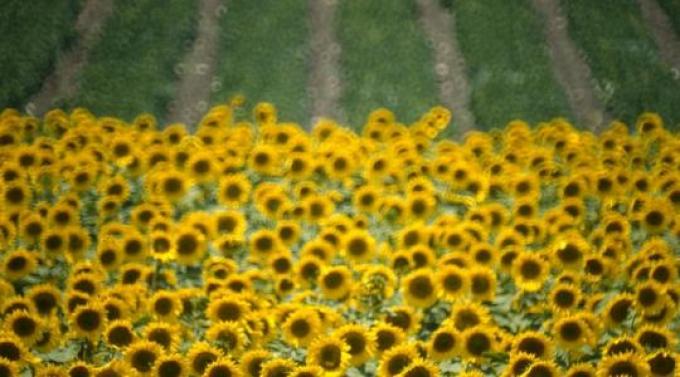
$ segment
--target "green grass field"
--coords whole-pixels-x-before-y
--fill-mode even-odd
[[[386,107],[394,111],[398,120],[407,123],[415,120],[432,106],[439,104],[438,94],[433,67],[433,54],[426,42],[425,36],[417,21],[417,15],[414,1],[375,0],[377,1],[347,1],[339,2],[336,30],[342,48],[341,61],[341,71],[344,90],[342,94],[341,104],[348,115],[348,121],[352,128],[361,127],[370,111],[378,107]]]
[[[561,115],[574,120],[566,95],[554,74],[544,30],[544,20],[529,0],[489,0],[467,1],[435,0],[436,4],[456,13],[455,34],[467,67],[467,79],[470,84],[470,108],[479,129],[501,128],[510,120],[521,118],[533,124]],[[160,8],[154,0],[114,0],[114,14],[105,22],[101,38],[96,42],[76,80],[77,94],[60,104],[68,110],[81,105],[100,115],[113,115],[129,120],[143,112],[151,112],[163,123],[170,102],[175,99],[181,61],[191,49],[198,30],[198,0],[175,0]],[[333,23],[328,25],[341,47],[338,71],[342,90],[337,107],[344,118],[339,121],[355,129],[362,127],[369,112],[381,106],[393,110],[400,121],[409,125],[431,107],[440,104],[439,89],[434,69],[434,51],[421,25],[416,0],[338,1]],[[268,101],[277,105],[280,121],[294,121],[308,128],[313,100],[308,92],[314,58],[311,46],[312,27],[309,3],[302,0],[281,0],[276,2],[231,0],[220,22],[217,62],[211,98],[201,98],[213,104],[223,103],[236,94],[243,94],[248,102],[241,112],[249,112],[257,102]],[[570,37],[581,51],[593,75],[593,89],[607,113],[631,124],[642,111],[658,111],[672,128],[680,122],[680,74],[661,61],[658,48],[635,0],[600,1],[562,0]],[[57,59],[79,41],[74,25],[85,0],[35,1],[30,3],[8,0],[0,17],[0,48],[0,107],[24,107],[55,67]],[[676,32],[680,35],[680,3],[676,0],[657,0]],[[447,136],[454,132],[455,118]]]
[[[552,73],[546,43],[543,37],[543,26],[540,18],[527,0],[508,1],[504,0],[480,0],[478,1],[457,1],[452,4],[456,13],[457,33],[466,62],[472,90],[471,99],[471,109],[474,113],[479,127],[485,129],[504,126],[508,121],[519,118],[532,123],[558,116],[571,117],[565,94]]]
[[[115,115],[129,120],[141,112],[151,112],[161,120],[165,114],[168,102],[173,98],[176,75],[173,69],[181,60],[190,46],[196,25],[197,3],[192,0],[175,0],[160,8],[155,0],[115,0],[114,13],[105,25],[101,40],[89,54],[87,65],[79,78],[80,89],[77,97],[68,101],[69,106],[84,106],[99,115]]]
[[[221,23],[222,28],[219,46],[221,59],[218,63],[217,79],[222,87],[212,95],[214,102],[224,101],[234,94],[244,94],[248,101],[247,110],[260,101],[272,102],[277,106],[279,119],[283,121],[292,121],[306,124],[309,118],[307,88],[309,47],[308,42],[309,30],[304,18],[306,14],[306,3],[298,0],[280,0],[273,2],[246,0],[229,1],[229,8]]]
[[[640,14],[639,8],[635,0],[622,0],[615,2],[595,2],[587,0],[562,0],[562,6],[568,17],[570,35],[586,54],[586,58],[603,95],[601,99],[609,113],[631,124],[642,111],[655,111],[662,115],[671,128],[680,121],[680,82],[674,78],[668,66],[661,62],[656,45]]]
[[[37,0],[28,2],[20,0],[3,1],[0,18],[0,107],[25,107],[28,98],[39,90],[44,79],[50,74],[59,53],[70,46],[76,38],[75,23],[82,1],[78,0]]]

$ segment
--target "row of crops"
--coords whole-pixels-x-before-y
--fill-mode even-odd
[[[543,34],[544,22],[528,0],[511,3],[500,0],[485,0],[473,2],[454,2],[449,6],[456,14],[455,30],[466,62],[471,88],[471,109],[481,130],[499,127],[513,119],[522,118],[532,123],[558,116],[574,118],[564,92],[555,79]],[[130,119],[142,111],[151,111],[162,120],[175,93],[180,61],[194,40],[198,20],[196,1],[180,0],[160,9],[150,1],[116,0],[114,16],[106,23],[100,42],[89,52],[88,63],[78,78],[79,94],[63,103],[65,107],[84,106],[99,114],[110,114]],[[414,0],[400,1],[379,0],[369,2],[339,1],[333,28],[341,48],[340,75],[343,91],[339,105],[349,117],[342,120],[355,128],[361,126],[368,111],[379,106],[389,107],[405,122],[415,122],[417,115],[439,102],[433,60],[434,48],[419,26],[417,5]],[[288,0],[267,4],[262,1],[233,0],[220,23],[219,58],[211,102],[221,102],[235,94],[244,94],[252,104],[262,101],[276,102],[281,119],[307,124],[310,118],[310,98],[306,95],[311,61],[310,31],[308,8],[304,1]],[[593,74],[593,86],[607,113],[631,123],[636,115],[645,111],[658,111],[672,126],[680,121],[680,108],[672,105],[680,100],[680,74],[661,61],[656,44],[641,17],[637,3],[632,0],[616,2],[562,1],[571,37],[584,54]],[[30,10],[21,2],[9,3],[2,15],[6,38],[1,41],[0,70],[3,74],[0,106],[24,107],[54,65],[57,50],[67,51],[75,37],[73,25],[82,1],[75,0],[54,5],[46,1],[37,3],[37,11],[47,14],[36,21],[31,19],[36,8]],[[676,29],[680,29],[680,7],[674,1],[658,0]]]

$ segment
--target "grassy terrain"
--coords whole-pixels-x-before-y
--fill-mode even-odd
[[[680,35],[680,2],[676,0],[656,0],[664,11],[665,11],[676,33]]]
[[[224,101],[233,95],[238,93],[246,96],[250,108],[261,100],[274,103],[278,110],[279,119],[283,121],[293,121],[303,124],[308,123],[308,98],[306,94],[307,88],[309,49],[308,39],[307,2],[298,0],[279,0],[272,2],[261,0],[229,0],[229,10],[221,21],[222,28],[219,45],[221,59],[218,63],[217,78],[221,83],[221,87],[213,95],[213,102]]]
[[[680,82],[674,78],[669,68],[660,61],[656,45],[644,23],[638,6],[635,0],[622,0],[615,2],[580,0],[562,0],[562,6],[569,19],[569,31],[572,38],[585,52],[594,77],[602,88],[603,100],[608,112],[631,124],[642,111],[655,111],[661,114],[669,125],[680,123]]]
[[[167,104],[174,94],[174,83],[176,79],[174,67],[183,57],[194,35],[197,15],[197,2],[193,0],[176,0],[161,6],[154,0],[115,0],[114,13],[104,27],[102,39],[90,52],[87,65],[79,78],[80,88],[79,95],[68,103],[72,106],[85,106],[99,115],[115,115],[129,120],[141,112],[150,112],[161,118],[166,112]]]
[[[339,42],[342,46],[341,69],[344,90],[341,101],[351,127],[361,127],[370,111],[378,107],[384,106],[395,112],[397,119],[403,122],[412,122],[432,106],[439,104],[438,89],[435,80],[433,54],[426,42],[426,38],[417,20],[416,4],[411,0],[400,1],[384,0],[360,1],[339,1],[338,7],[336,31]]]
[[[75,23],[81,4],[81,0],[64,0],[60,1],[46,0],[25,1],[21,0],[2,1],[2,10],[0,14],[0,77],[0,108],[24,106],[29,97],[40,89],[43,81],[50,73],[58,55],[61,50],[68,47],[76,38]]]
[[[570,112],[565,94],[553,75],[540,17],[527,0],[512,1],[502,0],[480,0],[478,1],[455,1],[452,6],[456,13],[456,26],[461,48],[465,58],[472,92],[471,97],[471,109],[475,115],[479,128],[486,129],[504,126],[508,121],[519,118],[532,123],[558,116],[570,117]]]

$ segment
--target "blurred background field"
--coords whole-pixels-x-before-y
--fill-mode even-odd
[[[151,112],[165,125],[179,120],[173,113],[197,114],[240,93],[247,98],[246,112],[261,100],[276,104],[280,120],[295,122],[308,129],[319,116],[337,116],[340,122],[358,130],[371,109],[384,106],[394,111],[400,121],[410,123],[435,104],[453,107],[455,127],[456,113],[464,106],[473,116],[470,127],[485,130],[502,127],[509,121],[520,118],[533,124],[561,116],[571,120],[578,128],[596,130],[615,118],[631,124],[642,111],[657,111],[672,130],[680,123],[680,3],[675,0],[366,0],[223,0],[206,15],[201,14],[202,0],[113,0],[110,13],[96,11],[104,2],[93,0],[31,1],[5,0],[0,23],[0,108],[12,107],[39,116],[51,107],[75,108],[83,105],[98,115],[114,115],[130,121],[141,112]],[[102,22],[91,44],[83,50],[82,65],[52,93],[44,83],[53,75],[59,81],[59,60],[67,59],[85,38],[74,26],[86,7],[93,22]],[[199,46],[213,52],[216,59],[203,65],[186,66],[185,57],[202,41],[198,26],[210,16],[217,20],[213,44]],[[180,94],[182,76],[193,72],[199,79],[198,86],[210,86],[209,95]],[[445,14],[451,25],[438,25],[439,40],[426,31],[426,7]],[[553,37],[563,31],[576,52],[570,57],[584,66],[555,61],[563,56]],[[451,79],[455,101],[448,104],[442,77]],[[437,57],[453,48],[457,61],[437,64]],[[314,35],[327,32],[331,40],[314,46]],[[329,12],[322,23],[311,22],[320,10]],[[320,71],[332,85],[316,87]],[[559,77],[586,76],[580,85]],[[592,96],[592,109],[583,109],[583,96]],[[46,106],[35,99],[47,94],[52,99]],[[553,7],[553,14],[542,13],[541,6]],[[196,122],[200,119],[187,115],[180,120]],[[330,106],[317,106],[315,101],[323,101]],[[453,64],[464,68],[456,74]],[[556,35],[546,31],[555,26]],[[328,90],[339,94],[328,97]]]

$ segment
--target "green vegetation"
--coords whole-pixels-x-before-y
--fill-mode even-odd
[[[78,0],[65,0],[61,1],[45,0],[26,1],[22,0],[3,1],[0,15],[0,75],[2,84],[0,86],[0,108],[11,107],[23,107],[30,96],[39,90],[43,81],[52,70],[60,51],[70,46],[77,36],[75,29],[75,22],[82,2]]]
[[[595,79],[599,84],[607,111],[631,125],[640,113],[646,111],[654,111],[659,113],[670,126],[680,122],[680,83],[672,74],[669,67],[660,61],[658,50],[641,16],[636,0],[622,0],[614,2],[583,0],[562,0],[562,6],[568,18],[570,35],[586,54]]]
[[[156,0],[115,0],[114,13],[104,27],[102,38],[90,52],[87,65],[79,78],[80,90],[76,98],[69,101],[70,106],[84,106],[99,115],[115,115],[129,120],[143,112],[151,112],[161,119],[166,112],[166,106],[173,96],[176,77],[174,67],[184,56],[193,39],[196,26],[197,2],[193,0],[177,0],[165,3],[161,7]]]
[[[416,5],[413,1],[375,0],[367,1],[358,0],[338,2],[338,7],[336,31],[342,48],[341,65],[343,91],[341,102],[348,117],[349,124],[355,128],[362,126],[369,112],[378,107],[386,107],[395,112],[397,119],[403,122],[412,122],[434,105],[439,104],[438,93],[434,72],[433,53],[427,44],[425,35],[417,19]]]
[[[307,2],[298,0],[279,0],[271,2],[260,0],[229,0],[229,9],[221,21],[222,30],[219,44],[221,61],[218,62],[217,77],[222,86],[213,94],[213,102],[225,101],[234,94],[244,94],[251,109],[259,101],[266,101],[275,104],[278,110],[278,118],[283,121],[292,121],[304,124],[308,122],[308,104],[307,89],[309,52],[307,14]]]
[[[453,5],[456,15],[456,24],[458,37],[466,62],[471,88],[471,109],[475,115],[479,129],[487,129],[504,126],[507,122],[518,118],[533,123],[559,116],[570,117],[571,113],[564,93],[553,74],[545,40],[541,19],[528,1],[524,0],[513,1],[501,0],[478,0],[476,1],[456,1]]]
[[[662,9],[665,11],[676,33],[680,35],[680,2],[676,0],[657,0]]]

